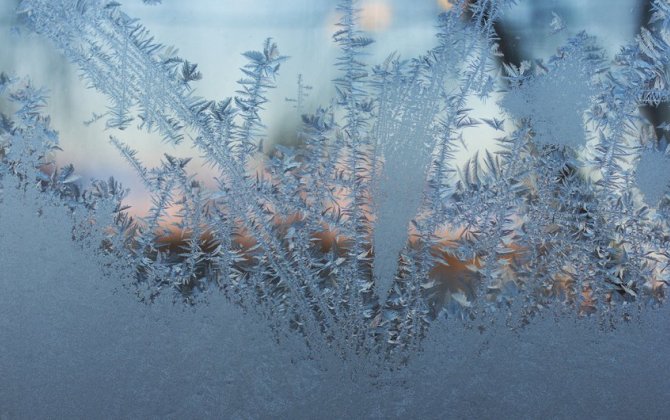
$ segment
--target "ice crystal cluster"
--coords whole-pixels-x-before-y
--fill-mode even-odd
[[[391,366],[404,363],[442,316],[453,315],[468,320],[501,314],[525,323],[537,312],[549,307],[569,312],[625,315],[627,308],[663,301],[670,276],[669,181],[670,166],[663,134],[668,125],[652,126],[639,109],[666,103],[670,92],[668,68],[670,57],[670,5],[664,0],[653,1],[653,19],[611,60],[588,33],[576,33],[551,57],[518,65],[504,62],[494,24],[515,0],[453,1],[450,10],[439,17],[435,48],[411,60],[392,55],[381,64],[366,64],[365,48],[374,41],[358,29],[356,0],[341,0],[337,8],[341,17],[333,38],[341,52],[337,60],[336,98],[315,110],[305,110],[304,99],[309,87],[300,79],[295,109],[303,115],[299,147],[278,147],[264,156],[262,110],[278,105],[267,102],[285,58],[270,38],[256,51],[247,51],[238,90],[232,98],[208,99],[196,96],[197,66],[156,41],[142,24],[125,13],[119,2],[104,0],[23,0],[17,10],[25,26],[49,41],[79,68],[86,84],[108,96],[109,108],[95,118],[105,120],[110,140],[152,194],[152,209],[138,221],[129,216],[123,202],[126,191],[112,178],[82,186],[72,167],[56,168],[51,160],[59,139],[40,109],[45,104],[45,93],[19,77],[1,76],[0,92],[17,112],[2,117],[0,128],[0,178],[5,189],[35,190],[66,207],[72,216],[72,239],[98,252],[102,266],[112,277],[117,270],[131,271],[135,293],[145,302],[167,293],[196,305],[218,289],[226,298],[263,315],[277,336],[300,336],[315,353],[328,350],[345,359],[365,354]],[[207,188],[189,158],[165,155],[159,167],[146,167],[122,130],[132,124],[161,135],[166,143],[191,142],[216,172],[217,188]],[[477,126],[487,127],[495,138],[492,147],[463,161],[454,156],[477,140],[463,134]],[[498,96],[500,116],[482,116],[472,102]],[[178,245],[166,241],[168,210],[177,214]]]

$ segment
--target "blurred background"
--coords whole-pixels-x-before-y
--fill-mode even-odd
[[[245,51],[262,49],[263,40],[270,36],[277,42],[280,52],[291,57],[281,68],[276,90],[272,92],[263,117],[268,128],[267,151],[273,144],[293,142],[301,118],[285,99],[296,96],[298,74],[302,74],[305,83],[312,86],[304,111],[309,113],[319,104],[328,104],[333,96],[332,80],[335,76],[333,64],[338,52],[331,39],[338,16],[335,10],[336,0],[195,0],[163,0],[162,4],[151,6],[139,0],[124,0],[122,9],[131,16],[139,18],[160,43],[177,47],[181,56],[199,65],[204,79],[194,84],[198,96],[218,100],[234,95],[245,59],[240,54]],[[112,174],[131,190],[128,202],[137,214],[143,214],[150,206],[148,196],[134,173],[108,142],[110,131],[104,131],[104,121],[85,126],[92,112],[103,113],[106,106],[105,98],[80,81],[76,69],[45,41],[21,28],[14,11],[20,0],[1,0],[0,5],[0,70],[18,76],[29,76],[36,85],[48,87],[50,99],[47,113],[51,114],[54,127],[60,134],[62,152],[57,157],[59,167],[72,162],[86,184],[90,178],[105,178]],[[520,0],[497,26],[505,61],[519,63],[524,60],[548,57],[570,36],[582,30],[596,36],[611,55],[634,36],[648,17],[649,0]],[[433,47],[437,14],[451,7],[447,0],[361,0],[361,25],[376,41],[369,50],[368,64],[377,64],[394,51],[404,58],[412,58]],[[156,165],[164,152],[182,157],[198,155],[186,141],[176,149],[162,144],[157,136],[130,129],[115,135],[139,151],[139,158],[149,166]],[[195,160],[189,167],[204,179],[212,177],[207,168],[200,168]],[[475,131],[470,141],[486,146],[487,133]],[[556,31],[556,16],[564,30]],[[495,107],[495,99],[482,106]]]

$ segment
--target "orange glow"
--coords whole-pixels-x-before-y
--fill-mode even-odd
[[[370,0],[361,4],[358,24],[362,30],[373,32],[380,32],[386,30],[392,24],[393,11],[391,6],[387,1],[381,0]],[[342,17],[341,13],[332,12],[328,15],[324,23],[324,29],[329,38],[334,33],[340,29],[337,25],[340,21]]]
[[[451,4],[449,0],[437,0],[437,4],[443,9],[445,10],[449,10],[451,9],[453,5]]]
[[[360,13],[360,22],[361,28],[365,30],[378,32],[386,30],[390,26],[392,19],[392,8],[386,1],[371,1],[363,4]]]

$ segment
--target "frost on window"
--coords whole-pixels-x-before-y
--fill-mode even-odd
[[[526,120],[535,133],[535,141],[539,143],[565,145],[576,149],[585,143],[584,115],[591,105],[591,101],[597,92],[592,80],[597,74],[596,63],[588,62],[594,57],[583,57],[585,44],[589,40],[580,37],[574,40],[580,44],[578,50],[564,49],[547,64],[539,63],[532,70],[530,63],[524,62],[517,68],[510,64],[505,68],[512,85],[510,91],[501,102],[502,106],[516,118]]]
[[[644,200],[652,206],[658,204],[661,199],[667,194],[667,187],[670,182],[670,159],[668,159],[667,153],[651,150],[644,150],[640,157],[636,167],[635,176],[636,185],[644,195]]]
[[[572,25],[570,14],[547,9],[544,31],[558,44],[541,57],[512,57],[504,18],[530,0],[438,1],[431,48],[408,57],[389,49],[377,60],[373,34],[402,2],[341,1],[323,6],[333,41],[323,51],[338,51],[315,73],[284,74],[295,56],[277,38],[263,37],[253,49],[239,51],[239,70],[210,74],[159,39],[132,11],[160,14],[178,6],[158,0],[122,3],[105,0],[21,0],[14,11],[22,39],[46,43],[49,53],[67,60],[63,72],[79,72],[81,83],[107,101],[84,116],[49,105],[49,93],[24,74],[0,73],[0,188],[1,264],[0,351],[0,417],[43,417],[62,412],[68,416],[286,418],[331,414],[338,417],[536,416],[544,398],[556,398],[557,388],[546,388],[547,379],[574,369],[570,396],[590,395],[604,414],[655,417],[667,402],[621,406],[630,395],[611,401],[592,380],[614,381],[634,372],[646,393],[668,388],[667,376],[639,369],[636,363],[666,363],[662,353],[635,343],[638,322],[651,345],[667,346],[665,300],[670,273],[670,165],[666,149],[670,8],[665,0],[651,0],[647,19],[628,43],[611,54],[598,37]],[[50,114],[104,133],[99,149],[117,155],[122,164],[106,164],[111,173],[90,175],[88,149],[75,153],[62,146],[70,129],[55,130]],[[147,207],[141,212],[117,177],[130,173]],[[199,88],[209,77],[235,80],[225,96]],[[234,61],[230,46],[213,38],[204,49]],[[584,415],[590,408],[571,404],[556,409],[558,417]],[[64,394],[102,405],[53,402]],[[67,162],[68,156],[85,155],[83,173]],[[65,386],[31,377],[33,371],[65,382]],[[34,405],[25,403],[33,388],[45,393]],[[554,355],[549,369],[542,348]],[[291,5],[277,4],[277,14]]]

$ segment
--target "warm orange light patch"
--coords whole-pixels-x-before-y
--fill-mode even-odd
[[[393,11],[391,6],[387,0],[370,0],[360,4],[360,11],[357,24],[362,30],[373,32],[380,32],[386,30],[392,22]],[[334,33],[341,29],[338,24],[342,18],[342,14],[338,12],[333,12],[328,15],[324,23],[324,28],[329,38]]]
[[[392,8],[386,1],[371,1],[362,4],[360,15],[360,25],[362,29],[369,31],[375,31],[377,32],[386,30],[390,25],[392,21]]]
[[[437,0],[437,4],[443,9],[446,10],[450,10],[453,6],[453,4],[448,0]]]

